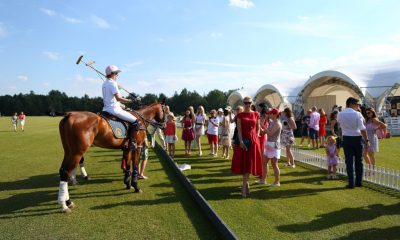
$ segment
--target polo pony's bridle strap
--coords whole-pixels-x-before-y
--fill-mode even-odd
[[[152,126],[156,128],[164,129],[165,128],[164,123],[164,117],[162,122],[155,122],[151,120],[148,119],[139,112],[135,110],[132,110],[133,114],[134,113],[142,119],[140,120],[142,120],[146,123],[151,125]],[[162,106],[163,116],[164,114],[164,107]]]

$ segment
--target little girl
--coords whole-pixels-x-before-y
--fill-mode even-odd
[[[327,179],[338,179],[338,177],[336,175],[336,171],[337,171],[336,167],[338,163],[338,158],[336,154],[336,141],[334,136],[329,136],[327,140],[326,152],[327,156],[327,160],[328,170]]]
[[[171,111],[168,115],[166,125],[165,132],[166,138],[166,142],[168,145],[168,152],[169,156],[173,158],[174,157],[175,147],[175,142],[177,141],[176,130],[176,124],[174,115]]]
[[[209,156],[217,157],[218,145],[218,128],[220,124],[219,120],[216,116],[216,110],[214,109],[210,111],[210,118],[208,119],[206,124],[208,125],[207,130],[207,134],[208,140],[210,147],[210,152]]]

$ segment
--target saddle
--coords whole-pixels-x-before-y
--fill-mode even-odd
[[[115,138],[120,139],[128,138],[129,129],[131,125],[131,123],[123,120],[105,111],[101,111],[103,112],[99,113],[100,116],[107,121],[112,129]],[[137,131],[141,128],[139,126],[140,124],[138,123],[135,130]]]

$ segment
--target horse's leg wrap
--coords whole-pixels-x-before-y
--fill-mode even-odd
[[[136,165],[135,167],[133,167],[132,177],[131,179],[131,183],[135,190],[135,193],[140,192],[141,192],[141,190],[138,186],[138,173]]]
[[[81,173],[82,177],[86,180],[89,180],[89,177],[85,169],[84,164],[84,157],[82,157],[79,163]]]
[[[75,167],[71,172],[71,174],[69,178],[71,182],[72,185],[77,185],[78,183],[78,181],[76,179],[76,171],[77,171]]]
[[[124,173],[126,170],[126,159],[123,157],[121,160],[121,168],[123,171]]]
[[[127,170],[125,170],[124,182],[126,186],[127,189],[131,189],[131,173],[130,168],[131,167],[127,166]]]
[[[58,199],[58,201],[61,206],[63,212],[69,213],[72,210],[69,210],[75,206],[73,202],[71,201],[69,197],[68,186],[68,182],[66,181],[60,181]]]

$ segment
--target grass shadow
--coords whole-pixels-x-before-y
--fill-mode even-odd
[[[317,219],[304,223],[284,225],[277,226],[278,231],[293,233],[306,232],[318,231],[331,228],[339,225],[352,223],[359,222],[370,221],[382,216],[387,215],[400,215],[400,203],[390,205],[375,204],[364,207],[354,208],[344,208],[337,211],[319,215],[317,215]],[[399,237],[398,232],[397,233],[396,237]],[[383,239],[379,237],[378,239]]]
[[[342,237],[338,238],[333,238],[336,240],[359,239],[364,239],[362,240],[371,239],[375,240],[378,239],[400,239],[400,226],[396,226],[394,227],[390,227],[381,229],[379,228],[371,228],[363,230],[353,232],[347,236]]]

